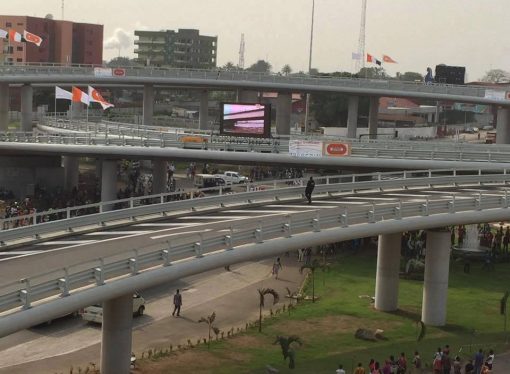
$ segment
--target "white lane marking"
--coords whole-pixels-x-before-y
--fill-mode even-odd
[[[133,225],[133,227],[160,227],[185,226],[190,226],[199,225],[199,223],[143,223],[139,224]]]
[[[347,201],[353,200],[358,201],[368,201],[366,202],[375,201],[395,201],[396,199],[397,198],[385,197],[348,197],[344,199]]]
[[[45,251],[11,251],[9,252],[0,252],[0,256],[5,256],[18,255],[22,255],[40,253]]]
[[[307,210],[312,209],[314,210],[318,208],[318,206],[308,205],[310,204],[304,203],[302,204],[304,205],[277,205],[279,204],[271,205],[266,205],[266,207],[271,208],[292,208],[305,209]],[[337,206],[321,206],[321,208],[334,208]]]
[[[177,219],[182,220],[195,220],[193,219],[202,220],[222,220],[237,219],[254,218],[251,216],[186,216],[184,217],[180,217]]]
[[[35,244],[39,246],[58,245],[72,245],[77,244],[75,245],[82,244],[87,244],[97,242],[97,240],[78,240],[74,241],[49,241]]]
[[[172,236],[180,235],[185,234],[198,233],[202,233],[212,231],[211,229],[207,229],[205,230],[201,230],[189,231],[177,233],[173,233],[169,234],[161,235],[150,237],[152,239],[159,239]]]
[[[101,231],[97,232],[93,232],[84,234],[85,236],[89,236],[118,235],[127,235],[146,234],[151,232],[153,231]]]

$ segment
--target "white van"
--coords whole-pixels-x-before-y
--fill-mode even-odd
[[[96,323],[102,324],[103,313],[103,309],[102,304],[97,304],[92,306],[87,307],[82,310],[80,310],[80,314],[83,320]],[[144,314],[145,306],[145,299],[138,294],[133,294],[133,315],[140,316]]]
[[[225,179],[226,183],[238,184],[242,183],[246,183],[248,182],[248,178],[239,174],[238,172],[231,171],[227,171],[221,176]]]

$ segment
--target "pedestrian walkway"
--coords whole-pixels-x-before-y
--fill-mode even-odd
[[[220,269],[201,275],[196,276],[143,293],[147,300],[146,315],[134,320],[135,328],[133,334],[133,350],[138,357],[151,348],[167,348],[171,345],[186,345],[189,338],[193,343],[207,336],[207,326],[196,321],[216,312],[216,325],[225,333],[232,328],[245,327],[246,322],[257,320],[259,304],[258,288],[275,288],[280,294],[280,305],[290,302],[285,297],[287,287],[295,292],[301,285],[304,275],[299,273],[299,266],[296,257],[293,253],[291,257],[281,256],[283,268],[280,272],[278,280],[274,279],[271,273],[274,258],[258,262],[232,265],[230,272]],[[0,373],[18,374],[32,372],[53,374],[57,372],[68,372],[71,366],[85,368],[91,361],[99,365],[100,347],[100,330],[98,326],[85,325],[85,326],[46,335],[42,334],[36,341],[32,340],[0,351]],[[174,292],[178,287],[182,293],[183,304],[180,318],[171,316]],[[90,344],[80,347],[76,340],[85,338]],[[265,311],[269,313],[269,305]]]

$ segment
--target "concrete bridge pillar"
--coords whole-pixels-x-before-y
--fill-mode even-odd
[[[167,174],[166,161],[157,159],[152,162],[152,168],[153,182],[152,180],[153,189],[152,194],[160,194],[166,192],[167,180]]]
[[[114,160],[103,160],[101,168],[101,202],[116,200],[117,198],[117,162]],[[102,208],[104,211],[108,211],[113,210],[113,205],[110,205]]]
[[[369,139],[377,139],[378,121],[379,101],[379,97],[375,96],[377,97],[370,97],[369,113],[368,126]]]
[[[209,91],[206,90],[202,91],[200,97],[199,118],[199,129],[203,130],[208,129],[208,112],[209,108],[208,97],[208,92]]]
[[[347,138],[356,138],[357,134],[358,111],[359,103],[359,96],[355,96],[351,95],[348,99],[348,108],[347,131]]]
[[[290,135],[291,118],[292,110],[292,93],[282,93],[278,93],[276,109],[276,130],[278,135]]]
[[[447,309],[447,299],[451,242],[450,231],[446,229],[427,230],[424,282],[422,308],[422,320],[426,325],[435,326],[444,326],[446,323]]]
[[[63,156],[63,162],[65,178],[65,190],[69,192],[74,188],[78,188],[79,176],[79,158],[72,156]]]
[[[496,128],[497,132],[496,141],[497,144],[510,144],[510,108],[506,107],[499,107],[497,113],[497,123]]]
[[[21,132],[32,132],[32,125],[33,103],[33,87],[29,84],[24,84],[21,88]]]
[[[100,372],[103,374],[130,374],[130,361],[132,349],[132,326],[133,304],[133,295],[129,294],[121,297],[103,302],[101,357]]]
[[[394,311],[398,309],[399,276],[401,245],[401,232],[395,234],[379,235],[378,242],[378,251],[376,277],[375,300],[375,309],[386,312]]]
[[[243,103],[258,103],[260,102],[259,97],[259,92],[257,91],[237,90],[237,101]]]
[[[144,85],[143,102],[143,125],[148,126],[152,126],[153,122],[154,102],[154,89],[153,85],[147,84]]]
[[[8,127],[9,119],[9,83],[0,83],[0,131],[3,132],[7,131]]]

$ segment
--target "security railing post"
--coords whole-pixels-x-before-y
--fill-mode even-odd
[[[58,282],[59,283],[59,287],[61,291],[61,297],[64,297],[69,296],[70,292],[69,291],[69,274],[68,269],[66,266],[64,269],[64,278],[60,278]]]
[[[20,291],[21,300],[23,303],[23,309],[27,309],[31,308],[31,288],[30,281],[28,278],[24,278],[20,280],[20,282],[25,284],[25,288]]]

